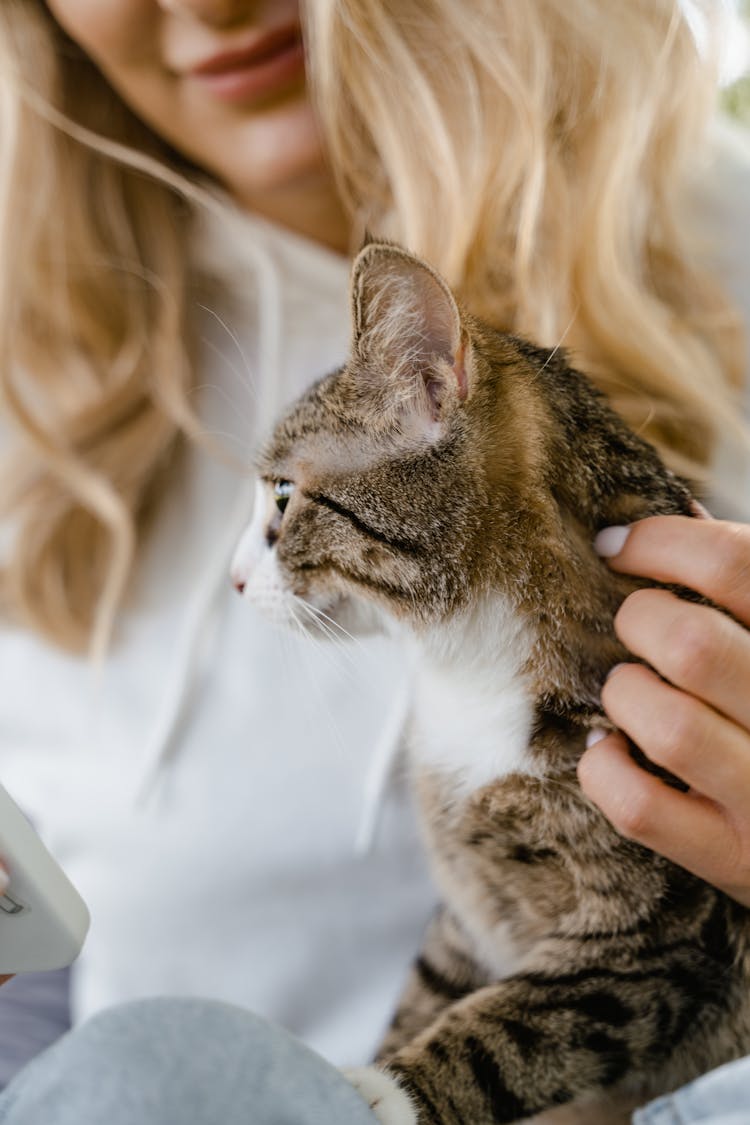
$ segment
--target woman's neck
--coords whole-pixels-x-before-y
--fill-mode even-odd
[[[311,174],[293,184],[262,192],[234,192],[234,198],[241,207],[308,238],[341,254],[351,253],[352,224],[328,171],[319,171]]]

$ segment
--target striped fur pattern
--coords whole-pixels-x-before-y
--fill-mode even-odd
[[[572,1106],[572,1121],[617,1121],[618,1108],[669,1089],[750,1049],[748,912],[708,885],[619,835],[579,790],[575,771],[588,727],[607,725],[598,694],[608,669],[627,656],[613,633],[613,615],[638,581],[614,574],[591,550],[596,531],[652,514],[693,513],[690,493],[561,355],[496,332],[459,309],[447,286],[428,266],[392,245],[369,245],[359,256],[352,276],[354,333],[350,361],[303,396],[276,428],[261,462],[267,499],[253,547],[239,549],[234,576],[252,599],[256,571],[293,619],[303,601],[308,614],[337,619],[358,604],[386,618],[417,648],[418,670],[410,756],[426,838],[442,900],[378,1056],[379,1077],[407,1099],[370,1098],[382,1121],[459,1125],[555,1119],[555,1107]]]

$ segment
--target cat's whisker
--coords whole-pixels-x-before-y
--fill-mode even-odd
[[[648,402],[648,410],[646,415],[640,424],[635,430],[636,433],[640,435],[646,432],[656,413],[656,408],[653,400],[649,399]]]
[[[231,404],[239,409],[240,403],[244,406],[249,398],[256,406],[260,398],[260,392],[255,383],[252,373],[244,372],[235,365],[218,346],[211,341],[202,338],[202,344],[225,364],[229,372],[234,378],[241,392],[239,400]],[[227,400],[231,401],[227,395]]]
[[[300,610],[309,618],[312,618],[321,629],[326,631],[329,635],[333,636],[332,632],[319,617],[313,606],[298,595],[291,595],[295,609]]]
[[[246,419],[249,420],[251,416],[246,410],[248,394],[256,402],[259,397],[259,390],[254,386],[240,387],[241,394],[240,398],[235,398],[229,393],[233,388],[227,388],[222,382],[204,381],[196,384],[190,389],[190,394],[194,396],[198,392],[210,389],[223,397],[236,411],[243,410]],[[204,341],[207,347],[214,351],[219,358],[226,359],[223,353],[215,345],[208,341]],[[243,376],[233,365],[229,364],[231,372],[240,381]]]
[[[196,405],[196,401],[202,393],[218,394],[227,404],[232,413],[243,426],[239,432],[220,428],[206,423],[206,419],[202,420],[201,432],[207,438],[218,438],[228,446],[232,446],[231,456],[235,461],[235,465],[245,472],[253,471],[251,454],[255,453],[253,444],[248,442],[248,434],[253,434],[256,428],[257,419],[254,421],[244,408],[243,404],[233,399],[224,388],[210,382],[197,385],[191,389],[190,398],[192,408],[197,416],[206,415],[205,404]],[[222,421],[226,422],[227,418],[216,418],[217,423]]]
[[[335,672],[348,674],[349,670],[338,665],[331,657],[328,642],[322,643],[313,636],[298,616],[294,607],[289,606],[289,622],[295,632],[280,629],[282,645],[286,666],[292,682],[299,674],[299,664],[298,653],[294,650],[299,637],[304,637],[305,642],[313,645],[325,664]],[[304,674],[312,688],[316,701],[313,713],[310,714],[310,720],[319,723],[322,715],[327,722],[330,735],[342,757],[346,754],[347,749],[335,711],[329,700],[329,694],[322,685],[316,661],[303,660]]]
[[[290,633],[299,628],[298,624],[292,619],[290,622],[291,628],[289,632],[283,628],[278,630],[278,639],[284,665],[284,670],[290,682],[293,682],[293,664],[291,654],[291,638]]]
[[[342,657],[345,661],[347,666],[344,670],[353,678],[357,678],[360,672],[360,666],[349,651],[345,638],[337,634],[326,621],[322,620],[316,609],[299,597],[295,595],[295,603],[298,609],[302,610],[314,621],[317,628],[324,632],[328,640],[324,645],[307,630],[307,634],[319,647],[319,651],[324,652],[330,643]],[[364,646],[348,633],[345,635],[359,645],[364,651]],[[329,618],[333,625],[338,624]]]
[[[324,623],[313,616],[305,606],[307,616],[315,622],[316,629],[320,631],[327,639],[327,641],[332,643],[338,649],[343,652],[344,651],[342,638],[338,637],[333,630]],[[315,637],[314,633],[309,632],[309,636],[318,643],[320,643],[320,637]]]
[[[207,438],[221,441],[224,452],[230,454],[241,471],[245,474],[250,474],[252,470],[252,463],[247,460],[248,445],[246,441],[239,436],[223,429],[205,427],[201,432]],[[232,446],[240,447],[242,457],[239,452],[231,450]]]
[[[299,607],[289,606],[289,623],[294,631],[295,638],[303,637],[305,642],[316,648],[316,652],[329,667],[337,669],[340,668],[331,657],[327,643],[323,643],[313,635],[298,615],[297,611]],[[331,710],[326,700],[325,693],[321,691],[319,682],[316,678],[314,671],[314,664],[309,661],[304,661],[305,673],[312,684],[320,703],[324,710]],[[286,631],[282,629],[288,660],[291,661],[291,652],[292,638]],[[346,673],[349,669],[343,669]]]
[[[315,628],[321,630],[326,639],[322,640],[308,631],[307,635],[315,644],[318,652],[323,660],[346,676],[349,682],[353,684],[361,683],[363,672],[363,660],[355,658],[350,649],[348,641],[338,635],[323,621],[313,614],[312,618],[315,624]],[[311,607],[303,601],[298,608],[304,610],[307,615],[311,617]],[[370,655],[361,644],[364,662],[370,659]]]
[[[361,639],[357,637],[349,631],[337,621],[318,607],[312,605],[300,599],[306,608],[312,610],[316,618],[327,623],[341,634],[343,638],[351,642],[360,649],[364,648]]]
[[[199,303],[200,308],[214,319],[233,343],[239,355],[244,373],[248,378],[247,386],[252,392],[258,393],[254,381],[253,370],[237,334],[215,309]],[[219,349],[210,341],[203,339],[206,344],[220,354]]]
[[[575,307],[566,327],[563,332],[558,341],[552,349],[544,363],[538,370],[536,374],[539,375],[546,369],[563,344],[568,334],[574,323],[579,311],[580,306],[580,302],[577,302]]]
[[[298,615],[296,611],[298,607],[294,604],[289,604],[288,609],[290,622],[297,634],[312,640],[310,632],[303,621]]]
[[[318,721],[322,712],[328,721],[330,732],[342,756],[346,754],[347,748],[334,710],[316,672],[316,662],[304,660],[305,674],[317,697],[319,710],[311,717]],[[333,672],[351,677],[351,669],[341,665],[332,656],[329,644],[314,637],[297,616],[297,611],[300,607],[299,600],[295,598],[296,605],[289,605],[290,620],[310,644],[315,647],[316,652]],[[290,638],[286,636],[287,652],[289,652]],[[301,608],[306,608],[303,602]]]
[[[217,395],[230,406],[233,412],[239,416],[241,420],[248,428],[248,432],[252,432],[252,428],[254,424],[253,417],[247,408],[247,398],[250,397],[253,406],[257,407],[260,397],[258,389],[254,387],[247,387],[247,394],[244,388],[238,396],[231,395],[226,387],[220,384],[211,382],[202,382],[191,389],[191,397],[195,397],[202,392],[209,391]],[[233,369],[233,373],[241,380],[241,375]],[[214,348],[217,355],[222,356],[221,352]]]
[[[320,630],[337,649],[343,651],[343,642],[341,638],[336,635],[330,627],[316,617],[316,616],[306,604],[302,603],[297,607],[304,612],[307,618],[313,621],[317,630]],[[319,637],[316,637],[314,632],[307,626],[305,626],[306,634],[313,643],[320,647],[321,651],[327,647],[327,643],[322,645]]]

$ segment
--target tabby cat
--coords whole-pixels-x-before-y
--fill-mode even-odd
[[[284,620],[295,619],[301,599],[317,613],[340,620],[362,607],[395,623],[419,653],[409,750],[414,781],[443,907],[433,922],[376,1063],[351,1077],[387,1125],[472,1125],[518,1121],[555,1106],[643,1100],[750,1050],[749,917],[745,909],[696,877],[619,835],[580,790],[575,773],[588,728],[610,726],[600,707],[600,687],[612,666],[629,657],[613,634],[613,617],[625,595],[643,583],[612,572],[591,549],[597,531],[654,514],[695,514],[691,494],[562,356],[499,332],[460,310],[444,281],[425,263],[392,245],[369,244],[360,254],[352,271],[353,341],[348,364],[316,384],[281,420],[261,457],[262,502],[237,551],[232,573],[249,598]]]

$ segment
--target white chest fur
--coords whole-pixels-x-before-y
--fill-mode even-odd
[[[466,794],[512,772],[534,773],[527,749],[533,721],[533,697],[523,672],[531,650],[531,632],[506,599],[493,597],[461,618],[420,638],[414,713],[413,751],[416,764],[453,774],[459,794]]]

